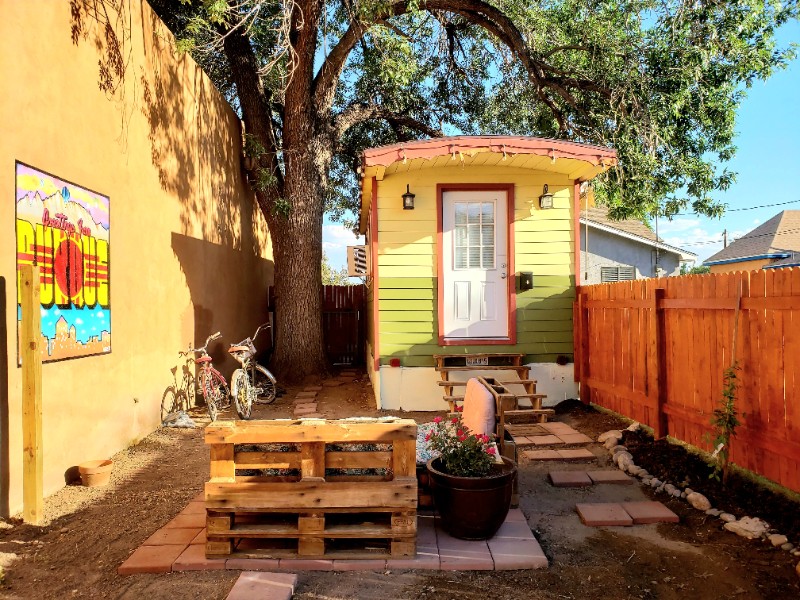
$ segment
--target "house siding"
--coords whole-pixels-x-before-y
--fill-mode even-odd
[[[580,285],[586,285],[597,284],[601,283],[601,268],[615,266],[634,266],[636,273],[636,279],[655,277],[655,248],[651,246],[604,231],[589,226],[589,244],[587,253],[586,236],[586,225],[582,224],[580,229],[581,251],[581,264]],[[660,249],[659,263],[667,276],[680,275],[680,255]]]
[[[519,352],[526,355],[525,362],[550,362],[560,354],[572,354],[572,304],[574,297],[574,247],[572,239],[573,214],[571,204],[572,182],[562,175],[518,169],[474,166],[464,169],[456,165],[387,175],[378,185],[377,202],[378,226],[377,260],[379,281],[378,306],[380,364],[385,365],[392,358],[399,358],[405,367],[431,367],[434,363],[432,355],[439,353],[494,352]],[[449,183],[468,184],[515,184],[513,232],[515,243],[515,276],[522,271],[534,272],[534,289],[516,294],[517,345],[472,345],[443,347],[438,344],[437,249],[437,206],[436,185]],[[538,208],[538,198],[546,182],[554,196],[554,209],[543,211]],[[415,210],[403,210],[400,199],[408,184],[415,196]]]

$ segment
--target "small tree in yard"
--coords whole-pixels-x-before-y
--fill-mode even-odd
[[[328,285],[341,286],[350,285],[349,275],[346,267],[341,267],[340,269],[336,269],[330,265],[327,255],[323,252],[321,269],[322,285]]]
[[[730,446],[731,440],[736,434],[736,429],[740,424],[736,403],[736,392],[738,387],[737,374],[739,367],[735,361],[732,366],[725,370],[724,375],[722,397],[717,408],[713,411],[712,424],[715,436],[713,440],[715,460],[715,468],[710,477],[720,480],[720,473],[723,486],[727,485],[729,472]]]
[[[339,217],[357,208],[358,161],[364,147],[450,133],[535,135],[615,147],[620,164],[599,180],[598,193],[616,217],[674,214],[687,208],[719,217],[725,208],[710,198],[710,191],[727,188],[734,175],[717,165],[732,158],[735,114],[746,88],[786,64],[793,52],[775,48],[774,29],[798,14],[798,0],[676,1],[500,0],[148,0],[177,37],[179,49],[191,52],[240,114],[247,132],[262,150],[254,191],[273,238],[277,308],[276,369],[288,382],[325,369],[320,309],[322,216],[326,209]],[[122,4],[119,0],[95,0],[91,4]]]

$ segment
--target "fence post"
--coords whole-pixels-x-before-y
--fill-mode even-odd
[[[665,310],[662,303],[665,298],[665,289],[657,287],[654,291],[655,309],[655,336],[656,340],[655,347],[657,411],[654,427],[654,438],[659,439],[665,437],[668,433],[668,426],[664,407],[669,396],[668,374],[666,360],[666,325]]]
[[[26,523],[40,525],[43,519],[43,469],[42,446],[42,409],[41,388],[42,384],[40,339],[41,335],[40,318],[41,305],[39,293],[40,281],[39,268],[31,265],[21,265],[20,270],[21,308],[22,315],[20,349],[22,364],[22,380],[23,386],[22,401],[23,473],[23,518]]]
[[[588,405],[591,400],[591,390],[588,383],[590,373],[589,360],[589,315],[587,302],[589,298],[585,292],[579,292],[580,318],[580,397],[582,402]]]

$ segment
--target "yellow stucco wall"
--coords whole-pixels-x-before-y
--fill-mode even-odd
[[[0,206],[0,404],[4,413],[0,419],[0,514],[13,513],[21,509],[21,370],[16,366],[17,342],[14,165],[17,160],[110,197],[111,250],[110,254],[112,353],[42,365],[44,488],[46,495],[64,485],[65,471],[85,460],[106,458],[158,427],[161,397],[173,380],[169,369],[177,364],[177,351],[219,329],[224,339],[212,346],[212,354],[227,377],[235,365],[224,352],[224,344],[245,338],[266,316],[265,289],[272,280],[271,248],[266,227],[240,171],[240,132],[238,118],[189,56],[175,56],[172,37],[146,4],[132,0],[120,3],[125,13],[109,17],[117,36],[125,76],[110,88],[101,89],[99,65],[114,57],[92,12],[84,12],[77,23],[67,2],[4,2],[0,31],[0,75],[7,89],[0,99],[0,188],[6,191]]]
[[[400,358],[403,366],[433,366],[432,355],[438,353],[483,352],[521,352],[532,362],[552,362],[558,354],[572,354],[572,302],[574,298],[574,245],[572,229],[573,217],[571,202],[573,182],[561,174],[497,166],[438,167],[391,174],[378,182],[377,201],[378,225],[378,262],[379,344],[380,364],[387,364],[391,358]],[[534,290],[516,293],[517,313],[517,344],[513,346],[438,346],[436,185],[447,183],[514,184],[515,204],[513,228],[515,239],[515,271],[533,271]],[[555,196],[553,210],[540,210],[537,202],[545,182]],[[401,197],[408,184],[416,196],[414,210],[402,210]]]
[[[773,259],[761,259],[757,260],[745,261],[710,266],[710,273],[728,273],[755,270],[759,270],[764,266],[776,261]]]

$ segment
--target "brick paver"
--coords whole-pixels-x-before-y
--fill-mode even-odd
[[[141,546],[117,569],[118,575],[127,575],[139,573],[163,573],[172,571],[172,565],[184,550],[188,546],[182,545],[163,545],[159,546]]]
[[[258,558],[245,559],[243,558],[230,558],[226,560],[225,568],[229,570],[256,571],[275,571],[280,569],[280,559]]]
[[[624,510],[621,504],[617,503],[578,503],[576,508],[581,520],[585,525],[594,527],[599,526],[629,526],[633,524],[633,520],[629,514]]]
[[[564,434],[575,434],[580,433],[570,426],[564,423],[558,422],[549,422],[547,423],[542,423],[541,426],[542,428],[551,433],[559,435]]]
[[[193,539],[197,537],[202,530],[199,528],[179,528],[165,527],[160,529],[150,536],[142,545],[146,546],[171,545],[181,545],[185,546],[191,543]]]
[[[314,413],[318,410],[315,405],[313,406],[303,405],[302,407],[300,406],[296,407],[294,411],[294,415],[299,416],[303,416]]]
[[[654,501],[638,501],[636,502],[623,502],[622,507],[630,516],[635,524],[648,524],[665,522],[670,523],[679,523],[679,517],[672,511],[660,502]]]
[[[226,559],[212,559],[206,558],[205,551],[205,546],[201,545],[193,544],[188,546],[174,562],[172,568],[173,571],[217,570],[226,568]]]
[[[618,470],[613,471],[589,471],[587,474],[595,484],[617,484],[630,485],[634,483],[634,479],[627,475],[623,472]]]
[[[292,571],[299,570],[326,571],[333,571],[333,560],[325,559],[280,559],[280,569]]]
[[[385,571],[387,564],[386,559],[367,559],[357,560],[335,559],[333,562],[333,571]]]
[[[549,471],[549,479],[554,487],[587,487],[592,485],[592,481],[585,471]]]
[[[317,395],[317,391],[307,390],[303,390],[305,391],[300,391],[296,393],[296,398],[315,398]]]
[[[242,572],[225,600],[287,600],[291,599],[297,584],[297,575],[288,573]]]
[[[182,513],[178,515],[164,527],[168,528],[195,528],[200,529],[205,527],[206,523],[206,517],[205,513],[187,514]]]
[[[180,514],[199,514],[206,515],[205,503],[202,499],[199,501],[192,501],[182,510]]]

